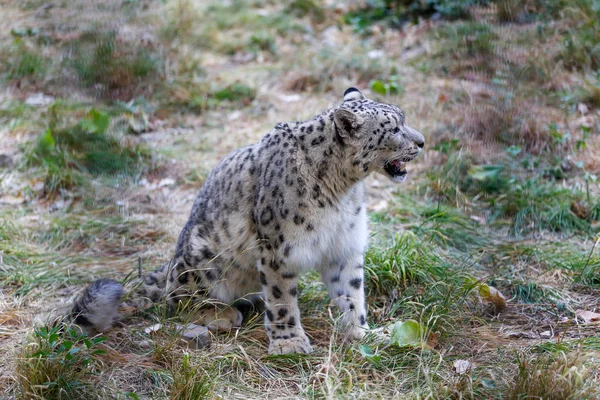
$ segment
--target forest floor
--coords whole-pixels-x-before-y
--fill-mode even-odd
[[[128,0],[82,1],[0,0],[0,287],[0,398],[173,398],[211,398],[594,399],[600,398],[600,113],[599,1],[513,2],[474,6],[452,21],[444,12],[413,17],[403,24],[390,13],[379,15],[376,3],[297,0],[281,3],[276,1]],[[169,260],[197,193],[211,168],[231,150],[257,141],[278,122],[305,120],[341,102],[345,88],[357,86],[370,98],[402,106],[409,124],[426,135],[425,151],[409,166],[408,180],[398,186],[377,175],[367,180],[371,238],[365,268],[371,332],[361,343],[342,344],[335,332],[335,311],[330,309],[325,287],[314,273],[302,276],[299,297],[303,323],[316,351],[309,355],[267,356],[268,343],[260,314],[249,314],[240,330],[213,335],[210,348],[192,349],[181,343],[173,319],[158,311],[129,316],[106,334],[89,339],[76,331],[55,331],[43,325],[48,316],[67,306],[84,285],[101,276],[129,282],[137,274],[138,260],[147,272]],[[400,339],[401,323],[412,319],[416,340]],[[158,322],[163,328],[147,330]]]

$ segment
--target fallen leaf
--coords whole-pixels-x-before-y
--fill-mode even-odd
[[[453,364],[453,371],[458,374],[464,374],[470,371],[475,368],[475,364],[474,364],[467,360],[455,360]]]
[[[485,284],[481,284],[479,287],[479,293],[481,297],[485,300],[490,302],[494,304],[497,310],[500,311],[506,308],[507,302],[505,297],[502,293],[492,286]]]
[[[23,197],[17,196],[19,197],[8,195],[3,195],[0,199],[0,203],[2,204],[13,205],[17,205],[22,204],[26,201]]]
[[[375,354],[369,345],[360,345],[359,347],[359,351],[362,356],[366,359],[375,364],[378,364],[381,360],[381,356],[377,354]]]
[[[399,321],[395,323],[390,327],[391,335],[390,342],[400,347],[421,348],[430,347],[426,341],[428,337],[427,330],[422,324],[414,320],[409,320],[405,321]]]
[[[144,329],[144,332],[147,334],[151,334],[159,331],[163,326],[162,324],[154,324]]]
[[[600,313],[591,312],[591,311],[580,310],[576,310],[575,313],[576,317],[581,318],[585,323],[596,322],[600,321]]]

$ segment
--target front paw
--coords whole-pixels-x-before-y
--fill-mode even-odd
[[[310,354],[313,350],[307,337],[303,334],[292,338],[284,339],[272,339],[268,350],[269,354],[279,354],[277,355],[296,353]]]

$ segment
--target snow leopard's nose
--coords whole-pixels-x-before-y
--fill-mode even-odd
[[[418,131],[411,127],[407,125],[405,127],[406,137],[414,142],[418,147],[422,149],[424,147],[425,139],[423,135]]]

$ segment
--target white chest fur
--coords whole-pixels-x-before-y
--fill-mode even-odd
[[[296,268],[301,271],[311,269],[322,268],[341,259],[346,259],[352,254],[363,253],[367,244],[368,234],[366,208],[363,203],[348,202],[340,206],[338,211],[328,209],[312,213],[311,218],[315,230],[295,232],[290,241],[292,248],[287,259],[290,268]]]

